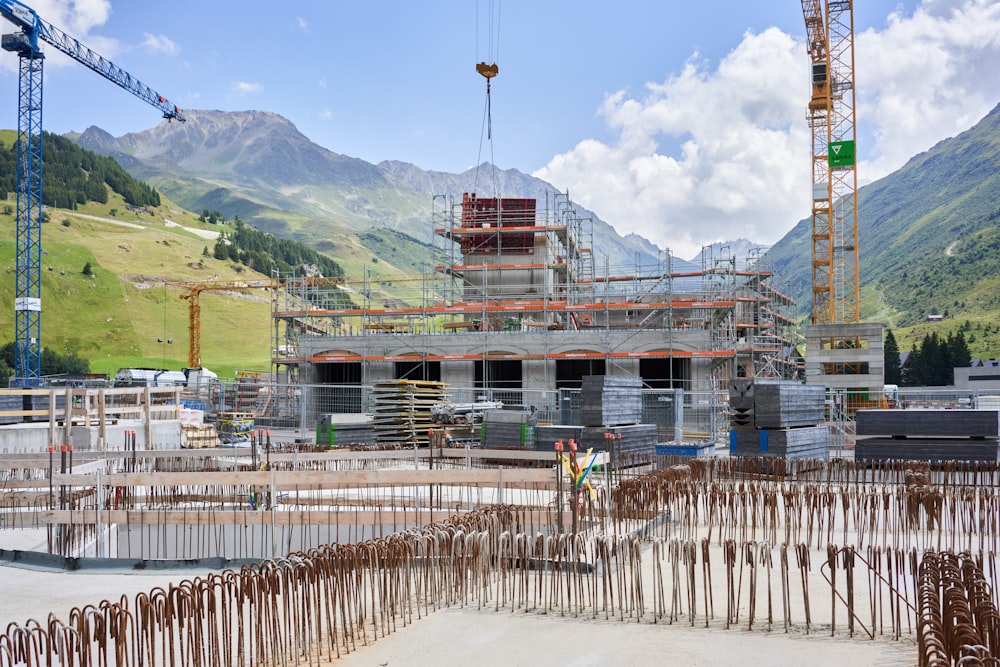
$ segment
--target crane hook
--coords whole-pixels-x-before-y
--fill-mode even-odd
[[[489,85],[489,79],[495,77],[498,73],[498,67],[496,63],[488,65],[485,61],[477,64],[476,67],[476,71],[486,78]]]

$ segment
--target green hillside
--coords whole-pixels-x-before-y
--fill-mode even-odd
[[[1000,261],[1000,115],[999,106],[974,127],[916,156],[899,170],[859,190],[859,247],[863,321],[883,321],[893,329],[902,351],[908,350],[928,333],[936,332],[942,337],[962,329],[974,357],[1000,357]],[[806,318],[811,304],[809,220],[803,220],[765,255],[800,306],[802,318]],[[927,323],[927,315],[943,315],[943,322]]]
[[[210,252],[214,241],[198,235],[215,231],[166,202],[145,216],[126,211],[122,197],[111,194],[108,204],[88,204],[72,210],[48,208],[49,222],[42,224],[42,344],[61,353],[75,352],[91,362],[91,371],[113,374],[117,368],[128,366],[159,366],[178,369],[188,364],[188,302],[180,299],[181,289],[162,285],[164,280],[254,280],[266,277],[233,262],[213,259]],[[270,365],[270,304],[265,292],[236,297],[204,292],[201,299],[201,343],[203,364],[224,376],[238,368],[263,369]],[[0,301],[7,306],[0,312],[0,341],[7,343],[13,339],[15,224],[12,199],[0,211],[0,259],[7,268],[0,283]],[[89,262],[92,275],[83,275],[84,266]]]

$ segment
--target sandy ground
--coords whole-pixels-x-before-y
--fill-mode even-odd
[[[649,619],[641,623],[591,618],[588,613],[578,617],[519,611],[478,611],[475,604],[465,607],[443,608],[394,632],[334,661],[335,665],[385,667],[434,664],[438,667],[474,665],[481,667],[547,664],[580,667],[614,664],[752,665],[795,666],[807,664],[811,667],[855,665],[903,666],[916,664],[916,638],[912,634],[898,642],[882,637],[872,640],[839,636],[830,638],[828,628],[818,628],[808,637],[801,629],[786,634],[779,624],[770,632],[759,623],[752,632],[742,628],[723,629],[718,606],[713,627],[706,629],[702,618],[694,628],[685,622],[653,624]],[[0,565],[0,588],[4,593],[4,603],[0,607],[0,629],[12,621],[22,624],[29,618],[44,620],[51,611],[64,620],[72,608],[145,591],[205,573],[190,569],[152,573],[91,573],[32,570],[5,564]],[[10,549],[35,549],[44,546],[43,531],[0,530],[0,547]],[[815,606],[829,605],[829,595],[816,588],[812,594]]]
[[[437,667],[472,665],[479,667],[530,665],[556,665],[578,667],[605,665],[639,666],[657,664],[714,666],[748,665],[829,667],[851,665],[905,666],[917,663],[914,641],[864,640],[815,635],[785,634],[782,630],[749,632],[744,629],[709,629],[684,625],[643,624],[509,612],[483,612],[454,608],[441,610],[334,662],[345,667],[377,666],[390,667],[433,664]]]

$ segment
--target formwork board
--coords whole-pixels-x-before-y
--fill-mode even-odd
[[[825,459],[829,458],[830,441],[829,430],[824,426],[798,428],[753,430],[737,429],[730,430],[730,456],[762,456],[791,459]]]
[[[856,413],[856,433],[860,436],[896,436],[905,437],[994,438],[1000,436],[1000,410],[861,410]]]
[[[918,438],[908,437],[903,439],[880,437],[860,437],[856,442],[854,454],[856,461],[912,460],[919,461],[1000,461],[1000,438],[971,439],[967,438]]]
[[[591,427],[556,425],[535,427],[535,451],[552,451],[557,440],[562,440],[566,447],[571,437],[576,443],[579,452],[592,448],[596,451],[610,451],[612,446],[605,434],[615,435],[614,450],[619,453],[654,453],[658,438],[657,426],[653,424],[639,424],[625,426]]]
[[[754,385],[754,424],[759,429],[783,428],[816,425],[824,422],[825,400],[825,388],[817,385],[808,385],[787,381],[769,381],[755,380]]]
[[[608,426],[636,424],[642,420],[642,379],[626,376],[591,375],[582,377],[581,392],[581,420],[585,426]]]

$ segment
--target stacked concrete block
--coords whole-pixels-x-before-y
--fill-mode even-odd
[[[592,375],[582,377],[581,394],[581,420],[585,426],[594,426],[598,427],[637,424],[641,422],[643,405],[642,390],[642,379],[625,376]]]
[[[906,460],[935,461],[988,461],[997,462],[1000,458],[1000,410],[862,410],[857,413],[855,459],[861,461]]]
[[[823,387],[782,380],[741,378],[730,381],[730,408],[731,412],[730,455],[793,459],[828,459],[830,439],[828,428],[824,426],[825,392]]]

